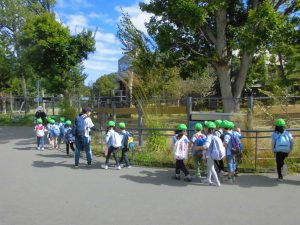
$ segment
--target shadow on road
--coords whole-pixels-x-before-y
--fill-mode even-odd
[[[206,184],[201,183],[200,179],[195,179],[191,182],[187,182],[180,180],[180,181],[171,179],[173,172],[170,168],[169,170],[158,170],[153,172],[144,170],[139,173],[143,176],[137,175],[139,176],[133,175],[123,175],[119,177],[138,183],[147,184],[159,185],[178,186],[196,185],[199,186],[209,186]],[[264,175],[241,174],[234,183],[222,182],[222,185],[238,186],[243,188],[260,187],[267,187],[265,188],[277,186],[281,184],[295,185],[300,186],[300,180],[292,180],[287,176],[284,181],[280,183],[274,178]]]

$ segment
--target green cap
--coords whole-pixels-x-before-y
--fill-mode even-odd
[[[127,127],[126,126],[124,122],[120,122],[119,124],[119,128],[123,129]]]
[[[44,123],[43,122],[43,121],[40,117],[38,120],[37,118],[37,123],[40,124]]]
[[[215,122],[214,122],[216,126],[220,127],[222,123],[222,120],[215,120]]]
[[[55,123],[55,120],[53,119],[51,119],[50,123],[53,124]]]
[[[207,121],[207,127],[212,129],[216,128],[216,126],[214,122],[209,121],[208,123]]]
[[[48,117],[47,119],[48,123],[51,123],[51,119],[52,121],[51,117]]]
[[[113,121],[109,121],[108,124],[109,127],[115,127],[115,122]]]
[[[231,126],[230,121],[226,120],[222,121],[221,127],[226,129],[230,129]]]
[[[281,118],[277,119],[275,122],[275,126],[282,127],[284,127],[286,125],[285,121]]]
[[[71,125],[73,123],[69,120],[67,120],[66,123],[66,125]]]
[[[51,119],[56,120],[56,116],[51,116]]]
[[[65,118],[63,117],[61,117],[60,120],[60,122],[65,122]]]
[[[203,128],[202,124],[200,123],[196,123],[195,126],[195,130],[198,131],[202,130]]]
[[[187,130],[187,126],[184,124],[179,124],[178,127],[179,132],[180,131]]]
[[[235,124],[233,122],[229,121],[229,129],[233,129],[235,126]]]

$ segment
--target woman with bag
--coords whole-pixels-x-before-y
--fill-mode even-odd
[[[173,138],[173,143],[172,141],[174,153],[174,157],[176,161],[175,177],[173,177],[177,180],[180,180],[180,171],[182,171],[183,172],[185,176],[184,180],[188,182],[189,182],[193,181],[188,171],[185,166],[184,161],[184,160],[188,158],[188,146],[190,141],[186,135],[187,135],[187,126],[184,124],[179,124],[177,133]]]
[[[275,155],[276,159],[278,177],[278,181],[283,181],[283,173],[287,173],[287,167],[284,163],[285,158],[287,157],[291,150],[292,150],[294,141],[292,136],[291,133],[285,130],[286,122],[282,119],[277,119],[275,122],[275,129],[273,133],[272,134],[272,149]]]

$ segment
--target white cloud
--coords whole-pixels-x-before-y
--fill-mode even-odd
[[[70,8],[74,9],[89,8],[93,7],[93,5],[86,0],[57,0],[56,5],[57,8]]]
[[[144,32],[144,33],[148,33],[147,32],[145,25],[146,22],[149,22],[150,18],[152,15],[152,14],[144,12],[143,13],[139,7],[139,3],[138,2],[133,5],[129,6],[116,6],[115,9],[117,11],[120,13],[122,13],[122,9],[125,13],[128,13],[130,17],[132,22],[136,28]],[[149,0],[145,0],[144,2],[149,3]],[[121,17],[121,15],[119,18],[120,21]]]
[[[66,16],[67,20],[65,24],[68,26],[71,31],[76,33],[81,31],[83,29],[88,27],[88,20],[85,16],[81,15],[68,15]],[[77,30],[78,29],[80,30]]]

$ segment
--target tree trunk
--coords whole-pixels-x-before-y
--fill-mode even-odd
[[[24,102],[24,107],[25,113],[27,113],[29,108],[28,106],[27,91],[26,80],[24,75],[22,72],[21,79],[21,83],[23,96]]]
[[[246,79],[248,72],[253,56],[253,54],[251,54],[244,52],[242,55],[239,73],[234,82],[233,87],[233,94],[234,106],[234,110],[235,112],[239,112],[240,110],[240,99],[245,85]]]
[[[10,93],[10,111],[12,115],[13,111],[13,103],[14,105],[13,100],[14,102],[13,96],[11,91]]]
[[[217,72],[219,80],[219,83],[221,91],[223,107],[224,112],[226,113],[230,113],[234,112],[234,104],[232,92],[230,77],[230,67],[227,65],[220,65],[216,64],[214,66]]]

